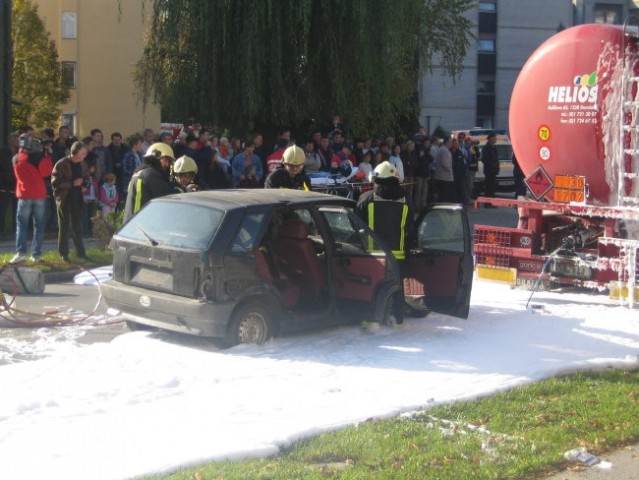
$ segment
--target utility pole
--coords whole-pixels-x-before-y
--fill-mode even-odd
[[[12,83],[12,56],[11,33],[11,24],[12,0],[0,0],[1,4],[0,11],[0,147],[6,144],[8,135],[11,131]]]

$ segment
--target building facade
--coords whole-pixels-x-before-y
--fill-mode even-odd
[[[527,60],[540,44],[562,29],[578,24],[600,22],[621,24],[628,15],[638,12],[639,0],[492,0],[477,2],[476,7],[466,13],[473,23],[474,44],[468,49],[463,71],[458,81],[454,84],[438,64],[432,67],[432,74],[423,75],[419,86],[420,108],[420,121],[431,134],[438,126],[449,131],[469,128],[473,126],[508,129],[508,113],[511,93],[519,72]]]
[[[93,127],[103,130],[106,144],[111,133],[118,130],[124,137],[148,127],[158,131],[160,126],[160,108],[150,103],[144,108],[139,100],[133,79],[134,68],[144,49],[145,15],[149,15],[151,8],[147,2],[145,11],[141,0],[55,0],[32,0],[38,7],[39,14],[56,44],[62,66],[64,82],[70,87],[71,97],[68,103],[62,106],[61,125],[69,125],[75,135],[81,138],[88,135]]]

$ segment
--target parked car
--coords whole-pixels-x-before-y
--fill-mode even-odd
[[[101,285],[108,306],[119,309],[132,329],[151,327],[190,334],[222,338],[228,346],[239,343],[262,343],[272,336],[299,330],[360,321],[364,319],[386,322],[394,315],[403,315],[405,304],[401,301],[402,287],[398,264],[388,249],[354,213],[355,202],[339,196],[283,189],[208,191],[168,196],[152,200],[114,235],[111,246],[114,252],[113,279]],[[404,291],[407,309],[418,315],[434,311],[464,318],[468,316],[473,270],[470,230],[466,212],[458,205],[441,205],[425,210],[419,215],[412,248],[407,257]]]

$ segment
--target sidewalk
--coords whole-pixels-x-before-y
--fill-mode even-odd
[[[15,253],[15,236],[11,236],[10,234],[5,233],[0,236],[0,253]],[[45,237],[43,244],[43,252],[48,252],[50,251],[57,252],[57,240],[56,233],[47,231]],[[90,237],[83,237],[83,242],[86,248],[97,248],[98,245],[94,239]],[[30,249],[31,245],[32,237],[30,234],[27,244],[27,248]],[[69,244],[72,251],[74,247],[72,241],[70,240]],[[28,250],[27,255],[31,254],[30,250]]]
[[[565,470],[545,478],[545,480],[636,480],[639,476],[639,445],[631,445],[600,455],[601,464],[593,466],[585,466],[575,463]]]
[[[71,282],[76,275],[82,271],[76,267],[71,269],[62,271],[44,272],[45,282],[49,284]],[[15,236],[5,233],[0,236],[0,253],[15,253]],[[43,252],[57,252],[57,239],[56,232],[47,231],[43,243]],[[86,248],[98,248],[97,242],[92,237],[83,237],[83,243]],[[31,254],[30,250],[32,237],[30,234],[27,246],[28,250],[27,255]],[[74,249],[72,241],[70,241],[70,247],[72,251]],[[29,266],[27,261],[25,267]]]

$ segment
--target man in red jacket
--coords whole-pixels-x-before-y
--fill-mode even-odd
[[[47,190],[44,178],[49,177],[52,171],[52,160],[50,150],[43,151],[42,143],[29,134],[21,134],[19,142],[19,150],[17,155],[14,159],[13,166],[16,179],[16,196],[18,200],[16,219],[17,226],[16,233],[16,254],[9,263],[14,264],[21,263],[26,259],[27,243],[27,237],[31,218],[33,218],[34,229],[31,250],[31,261],[36,262],[40,261],[44,236],[46,217]]]

